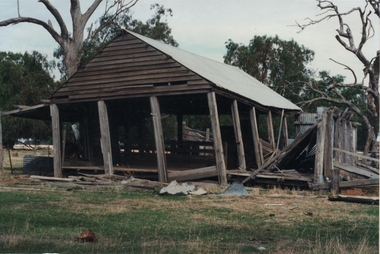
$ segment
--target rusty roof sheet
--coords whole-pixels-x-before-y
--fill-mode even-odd
[[[229,65],[186,51],[176,47],[171,46],[159,41],[151,39],[128,30],[127,32],[169,56],[181,64],[209,81],[219,87],[243,96],[264,106],[278,108],[288,110],[302,111],[299,107],[277,93],[270,88],[237,67]]]

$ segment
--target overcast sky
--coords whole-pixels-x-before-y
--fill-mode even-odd
[[[172,33],[182,49],[222,62],[223,56],[226,52],[225,43],[228,39],[247,45],[255,35],[279,36],[283,41],[292,39],[315,52],[315,58],[311,66],[315,71],[328,70],[332,75],[340,74],[345,75],[350,81],[351,75],[343,67],[331,62],[329,58],[342,62],[354,68],[358,76],[362,78],[362,71],[363,67],[355,57],[344,49],[334,38],[338,24],[336,20],[332,20],[313,26],[309,27],[300,33],[298,28],[294,26],[296,22],[305,23],[307,17],[315,19],[321,13],[318,9],[314,0],[236,0],[232,1],[222,0],[141,0],[132,8],[134,18],[146,21],[153,13],[150,9],[150,4],[159,3],[173,10],[173,17],[168,18],[169,25],[172,29]],[[24,23],[0,28],[0,51],[22,52],[35,50],[48,55],[52,59],[53,51],[58,45],[44,29],[36,25]],[[19,0],[21,15],[52,21],[54,27],[58,29],[57,23],[42,4],[35,0]],[[0,21],[17,16],[17,0],[0,0]],[[59,10],[66,21],[70,23],[69,0],[51,0],[52,4]],[[372,58],[380,48],[378,33],[368,44],[365,49],[367,57]],[[343,12],[357,6],[362,6],[363,0],[341,0],[335,2]],[[357,25],[361,23],[356,13],[349,21],[359,42],[360,31]],[[81,0],[83,13],[94,0]],[[101,6],[93,16],[92,22],[101,15],[105,6]],[[379,20],[375,19],[374,25],[377,33],[379,30]]]

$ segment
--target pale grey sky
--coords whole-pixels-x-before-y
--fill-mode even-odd
[[[292,39],[315,52],[315,58],[311,67],[317,71],[325,70],[330,71],[332,75],[341,74],[351,79],[350,73],[340,66],[332,62],[329,58],[342,62],[354,68],[358,76],[362,78],[362,71],[363,67],[355,57],[347,52],[334,38],[338,24],[336,20],[330,20],[314,26],[309,27],[300,33],[298,28],[294,26],[296,21],[300,23],[306,22],[305,18],[315,18],[321,13],[318,9],[314,0],[237,0],[233,1],[221,0],[140,0],[132,9],[135,18],[145,21],[151,16],[150,5],[157,2],[173,10],[173,17],[168,18],[169,25],[172,29],[172,33],[182,49],[222,62],[223,56],[226,52],[225,43],[228,39],[247,45],[255,35],[265,35],[272,36],[277,35],[282,39],[287,40]],[[6,27],[0,27],[0,51],[22,52],[36,50],[47,55],[52,59],[53,51],[58,45],[44,29],[38,26],[30,24],[19,24]],[[42,4],[35,0],[20,0],[20,11],[22,16],[28,16],[38,18],[47,21],[49,18],[58,30],[58,24]],[[0,20],[17,17],[17,0],[0,0]],[[65,20],[70,23],[69,0],[51,0],[52,4],[60,11]],[[368,58],[375,56],[376,52],[380,48],[379,35],[377,34],[366,46],[365,51]],[[343,12],[357,6],[362,6],[363,0],[336,0],[335,2]],[[359,17],[356,13],[349,21],[352,27],[358,29]],[[83,13],[94,0],[81,0]],[[102,14],[105,7],[100,7],[93,17],[92,22]],[[375,19],[374,25],[377,33],[379,30],[379,21]],[[359,42],[360,30],[353,31],[358,37]]]

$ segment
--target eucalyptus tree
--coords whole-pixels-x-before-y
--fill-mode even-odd
[[[366,128],[366,144],[363,152],[366,154],[373,148],[376,143],[376,134],[379,130],[379,90],[380,52],[378,42],[374,41],[375,33],[374,22],[379,22],[380,14],[380,5],[379,1],[369,0],[362,0],[362,5],[350,9],[346,11],[342,11],[333,1],[317,0],[317,6],[322,12],[318,19],[314,19],[308,18],[309,22],[305,24],[296,24],[303,30],[309,26],[318,24],[327,20],[336,19],[338,23],[335,37],[338,43],[347,51],[353,54],[359,62],[363,63],[363,69],[364,79],[358,80],[357,75],[351,67],[349,63],[341,63],[336,60],[330,59],[351,72],[354,81],[349,83],[330,77],[330,82],[323,87],[316,87],[313,82],[308,82],[308,89],[313,90],[318,96],[305,101],[301,104],[308,104],[323,100],[338,103],[348,107],[360,117]],[[351,93],[357,93],[359,97],[365,94],[363,100],[366,104],[365,110],[356,107],[355,103],[342,92],[344,91],[351,91]],[[377,47],[369,54],[365,55],[364,48],[370,45]],[[354,27],[360,27],[355,31]],[[356,34],[361,35],[356,38]],[[335,97],[331,96],[333,93]]]

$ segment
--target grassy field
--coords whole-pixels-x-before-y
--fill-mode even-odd
[[[249,189],[248,197],[221,197],[213,195],[199,196],[160,196],[153,192],[135,192],[111,188],[100,191],[68,191],[58,188],[52,188],[42,184],[30,184],[19,176],[10,174],[7,167],[0,188],[0,253],[40,253],[44,252],[75,253],[343,253],[378,253],[379,237],[379,206],[327,201],[327,195],[276,189],[266,190],[257,188]],[[89,228],[96,234],[97,243],[83,243],[76,241],[76,237]]]

